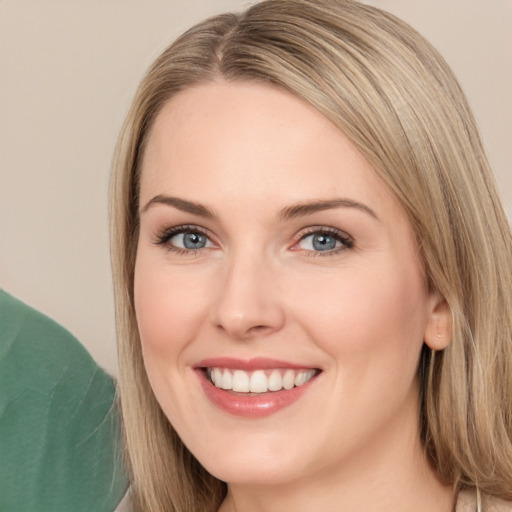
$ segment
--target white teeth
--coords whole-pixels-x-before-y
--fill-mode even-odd
[[[314,375],[315,374],[315,370],[308,370],[306,371],[302,371],[298,372],[295,378],[295,386],[300,386],[302,385],[311,379]]]
[[[273,370],[270,375],[268,379],[268,389],[271,391],[279,391],[283,387],[281,374],[279,370]]]
[[[295,386],[300,386],[306,382],[306,372],[298,372],[296,376],[295,377]]]
[[[253,372],[250,378],[249,388],[250,392],[259,393],[263,393],[268,391],[268,387],[267,378],[263,370],[259,370],[254,372]]]
[[[236,370],[217,368],[208,368],[207,374],[214,385],[218,388],[245,393],[265,393],[268,391],[278,391],[282,389],[289,390],[296,386],[301,386],[313,378],[316,372],[314,369],[304,370],[295,370],[289,369],[285,370],[273,369],[272,371],[258,370],[251,372],[246,372],[242,370]]]
[[[287,370],[283,378],[283,387],[287,390],[291,389],[294,387],[295,383],[295,373],[291,370]]]
[[[232,385],[232,390],[238,392],[249,392],[249,375],[244,371],[240,370],[236,370],[233,372]]]
[[[213,372],[212,373],[212,380],[218,387],[222,387],[222,371],[218,368],[214,368]]]
[[[232,375],[230,371],[226,369],[223,373],[223,378],[221,388],[224,389],[232,389]]]

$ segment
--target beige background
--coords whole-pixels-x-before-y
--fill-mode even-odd
[[[86,346],[98,362],[109,371],[116,372],[112,297],[108,254],[107,203],[108,175],[112,149],[136,84],[151,61],[176,35],[193,23],[213,13],[241,8],[251,2],[237,0],[0,0],[0,286],[43,311],[71,330]],[[512,0],[368,0],[371,4],[387,9],[411,23],[435,44],[455,70],[474,108],[508,211],[512,213],[512,149],[511,134],[512,112]]]

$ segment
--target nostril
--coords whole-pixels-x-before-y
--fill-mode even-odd
[[[248,330],[248,334],[262,334],[268,331],[271,331],[272,329],[270,326],[266,325],[257,325],[252,327]]]
[[[228,326],[220,324],[217,324],[217,328],[222,331],[234,338],[245,340],[258,335],[262,336],[275,330],[269,325],[262,324],[251,326],[247,328],[244,326]]]

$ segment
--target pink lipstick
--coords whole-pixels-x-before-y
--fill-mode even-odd
[[[273,359],[261,358],[246,360],[230,358],[211,358],[200,362],[194,366],[204,392],[211,402],[226,412],[234,415],[251,418],[264,417],[275,413],[297,401],[310,387],[321,371],[316,368]]]

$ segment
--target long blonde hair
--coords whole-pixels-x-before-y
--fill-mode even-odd
[[[440,353],[424,349],[419,366],[421,386],[421,432],[425,447],[441,479],[454,484],[454,490],[474,487],[487,494],[512,500],[512,246],[510,228],[501,206],[473,116],[453,74],[437,51],[408,25],[378,9],[347,0],[265,0],[240,15],[224,14],[194,26],[163,52],[148,71],[137,92],[118,141],[114,161],[111,188],[111,233],[119,350],[121,408],[134,493],[143,511],[216,511],[227,488],[203,468],[182,443],[157,404],[145,373],[134,311],[133,282],[138,230],[138,194],[141,158],[154,121],[164,103],[184,88],[221,79],[230,81],[251,80],[276,85],[309,102],[355,143],[400,201],[414,227],[430,286],[444,297],[452,312],[453,332],[450,346]]]

